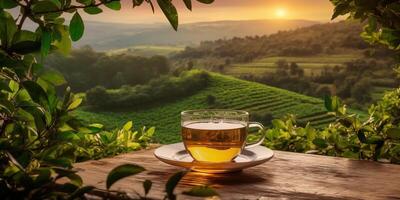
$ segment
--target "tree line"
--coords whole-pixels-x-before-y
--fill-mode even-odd
[[[210,57],[213,58],[228,58],[235,62],[248,62],[257,58],[262,58],[268,56],[309,56],[321,54],[340,54],[357,51],[361,51],[371,57],[385,57],[394,54],[390,50],[380,47],[372,47],[363,40],[359,35],[362,30],[363,24],[345,21],[334,23],[319,24],[294,30],[280,31],[272,35],[256,36],[249,36],[241,38],[237,37],[229,39],[221,39],[213,41],[203,41],[199,46],[193,47],[188,47],[183,51],[177,54],[174,58],[179,60],[184,59],[197,59]]]
[[[87,91],[86,96],[87,103],[92,109],[103,110],[113,109],[114,110],[118,109],[135,108],[146,106],[152,103],[156,103],[165,102],[193,94],[206,87],[209,82],[209,75],[207,72],[199,70],[192,70],[190,71],[184,71],[177,75],[165,75],[152,80],[147,84],[132,86],[126,85],[118,89],[108,90],[102,86],[95,87]]]
[[[83,92],[97,86],[102,86],[106,88],[118,88],[124,85],[135,85],[147,83],[150,79],[156,78],[168,73],[170,69],[168,59],[162,56],[154,56],[149,58],[131,55],[129,54],[121,54],[109,55],[103,52],[97,52],[88,46],[73,50],[69,56],[65,56],[58,54],[51,55],[46,61],[46,65],[61,72],[71,87],[74,92]]]

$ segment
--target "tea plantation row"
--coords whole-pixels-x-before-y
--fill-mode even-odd
[[[211,73],[209,86],[204,89],[199,91],[192,96],[186,97],[170,102],[163,103],[161,99],[157,104],[145,108],[120,112],[107,112],[91,111],[84,108],[75,112],[78,116],[89,123],[102,123],[108,128],[114,128],[122,125],[127,121],[132,120],[137,127],[144,126],[156,126],[155,142],[166,143],[171,143],[180,141],[180,112],[184,110],[193,109],[216,108],[238,109],[260,113],[270,113],[274,118],[278,118],[290,113],[297,115],[300,122],[305,123],[309,121],[316,126],[324,126],[334,120],[332,117],[327,116],[322,100],[281,89],[238,79],[228,76]],[[214,101],[210,103],[210,96],[214,97]]]

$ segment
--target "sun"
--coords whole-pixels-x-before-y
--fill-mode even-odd
[[[277,8],[279,9],[276,9],[275,13],[276,17],[281,18],[285,17],[287,14],[286,10],[282,8]]]

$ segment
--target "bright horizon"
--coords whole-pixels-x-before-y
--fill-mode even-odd
[[[179,15],[179,20],[180,24],[209,21],[234,20],[250,20],[273,19],[280,19],[289,20],[293,19],[317,21],[322,22],[329,22],[334,8],[328,0],[254,0],[250,1],[236,0],[216,0],[213,4],[207,5],[198,3],[193,0],[193,11],[187,10],[181,0],[175,1],[174,2],[178,9]],[[155,4],[155,13],[153,14],[149,5],[145,4],[139,7],[133,8],[131,2],[124,1],[121,11],[113,11],[107,8],[103,8],[104,12],[98,15],[93,15],[83,14],[83,18],[88,21],[107,22],[117,23],[140,24],[168,23],[159,7]]]

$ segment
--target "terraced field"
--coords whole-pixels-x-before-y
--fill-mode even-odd
[[[93,112],[82,109],[75,112],[81,118],[91,123],[97,122],[106,125],[107,128],[112,128],[123,125],[127,121],[132,120],[136,126],[156,126],[155,140],[161,143],[172,143],[180,140],[180,114],[181,110],[211,108],[219,108],[240,109],[252,112],[256,111],[259,112],[271,113],[274,117],[281,117],[289,113],[296,114],[300,122],[309,122],[318,127],[324,126],[334,119],[327,115],[322,100],[281,89],[260,84],[246,81],[218,74],[211,74],[211,78],[209,86],[193,95],[173,102],[168,102],[162,103],[138,110],[121,112]],[[208,95],[212,95],[216,97],[216,104],[212,106],[208,105],[206,100]]]
[[[327,66],[331,66],[340,65],[347,62],[354,60],[362,56],[356,53],[353,54],[349,53],[350,54],[338,55],[323,55],[304,57],[268,57],[260,59],[250,63],[235,64],[230,67],[226,69],[226,74],[233,75],[237,76],[245,74],[255,74],[253,75],[262,74],[268,72],[273,72],[277,69],[275,63],[279,60],[285,60],[290,63],[293,62],[297,63],[300,67],[304,69],[306,75],[316,74],[320,73],[323,68]]]
[[[137,56],[149,57],[157,55],[165,56],[169,56],[185,49],[181,46],[167,46],[147,45],[143,45],[141,46],[137,46],[113,50],[106,52],[110,55],[121,54],[131,54]]]

